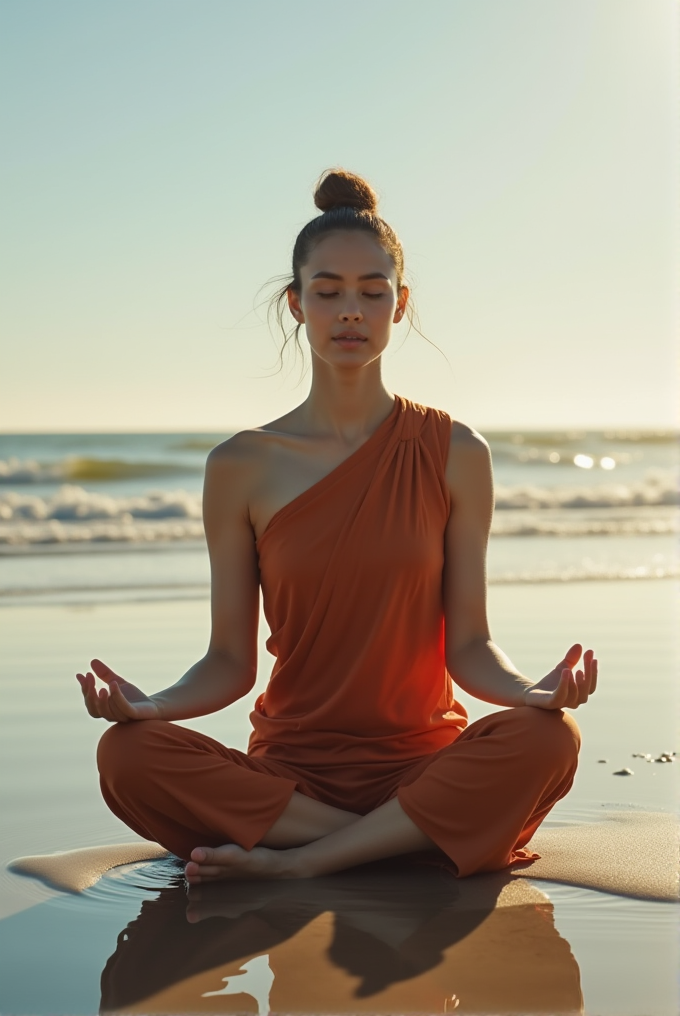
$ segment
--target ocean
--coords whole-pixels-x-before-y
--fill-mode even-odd
[[[0,594],[1,604],[202,597],[209,591],[209,574],[201,517],[201,489],[205,456],[228,434],[150,433],[142,434],[60,434],[0,435]],[[677,433],[670,431],[562,431],[528,432],[507,430],[485,434],[492,450],[496,488],[496,506],[489,555],[489,580],[491,584],[557,582],[611,579],[638,580],[680,575],[678,552],[680,449]]]

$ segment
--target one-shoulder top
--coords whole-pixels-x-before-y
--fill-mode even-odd
[[[264,611],[271,633],[266,646],[276,659],[268,686],[255,703],[248,754],[311,767],[325,762],[366,765],[418,759],[448,745],[467,723],[466,709],[455,701],[453,685],[445,664],[443,590],[444,534],[451,507],[445,472],[452,422],[445,412],[415,404],[397,395],[391,413],[366,442],[336,468],[276,513],[257,542]]]

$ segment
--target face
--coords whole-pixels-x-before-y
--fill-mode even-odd
[[[301,270],[301,293],[288,292],[289,307],[296,321],[304,324],[313,355],[336,367],[361,367],[377,359],[388,345],[392,326],[403,318],[408,298],[407,287],[398,288],[395,268],[391,258],[371,234],[361,231],[337,231],[326,236],[315,246],[307,263]]]

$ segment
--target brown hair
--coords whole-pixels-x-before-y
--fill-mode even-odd
[[[289,289],[299,293],[301,288],[300,270],[307,262],[315,246],[324,235],[337,230],[359,230],[372,233],[394,263],[398,289],[404,286],[404,257],[402,245],[392,227],[377,214],[378,198],[371,186],[360,176],[339,168],[325,171],[317,182],[314,194],[314,203],[321,213],[306,224],[297,236],[293,249],[291,274],[269,300],[269,318],[274,317],[283,337],[279,360],[280,369],[287,344],[293,338],[297,352],[302,353],[299,339],[300,325],[286,327],[287,295]],[[409,301],[405,312],[410,325],[420,332],[413,307]]]

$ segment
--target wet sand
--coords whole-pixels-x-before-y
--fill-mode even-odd
[[[99,800],[93,757],[100,726],[83,715],[72,674],[92,655],[102,656],[150,691],[168,682],[205,651],[207,603],[102,604],[93,609],[55,606],[6,608],[0,612],[4,647],[2,742],[3,785],[0,791],[3,822],[0,942],[3,969],[0,1013],[89,1013],[97,1010],[135,1012],[278,1012],[443,1011],[507,1011],[579,1011],[581,990],[586,1011],[623,1016],[674,1016],[677,1011],[675,908],[669,904],[636,901],[524,878],[522,891],[535,894],[508,902],[507,886],[471,905],[471,890],[434,872],[347,873],[310,888],[230,889],[188,900],[167,862],[114,870],[79,897],[67,897],[4,868],[11,858],[134,840]],[[674,589],[670,581],[497,588],[490,593],[494,636],[520,667],[531,673],[545,672],[573,639],[594,640],[605,677],[595,700],[577,714],[585,738],[576,787],[538,834],[577,846],[586,826],[613,812],[622,828],[622,811],[671,812],[676,808],[679,764],[650,764],[631,755],[676,750],[676,647],[673,642]],[[248,702],[191,724],[240,748],[246,743]],[[656,862],[650,820],[638,817],[637,859],[646,850],[648,872]],[[600,859],[604,870],[614,855],[612,843]],[[612,775],[623,765],[635,770],[632,778]],[[466,701],[474,718],[487,707]],[[261,682],[270,664],[264,652]]]
[[[533,879],[555,882],[644,900],[678,903],[678,869],[679,825],[676,817],[665,812],[603,812],[600,821],[539,830],[527,846],[541,856],[537,859],[516,864],[507,869],[507,878],[496,905],[519,905],[527,902],[526,889],[518,880]],[[81,893],[97,883],[104,874],[118,866],[170,856],[159,844],[133,842],[126,844],[114,844],[14,859],[8,867],[8,871],[37,879],[47,886],[63,892]],[[488,891],[486,877],[461,880],[471,906],[478,895],[481,907]],[[442,867],[446,864],[445,856],[432,854],[432,864]]]

